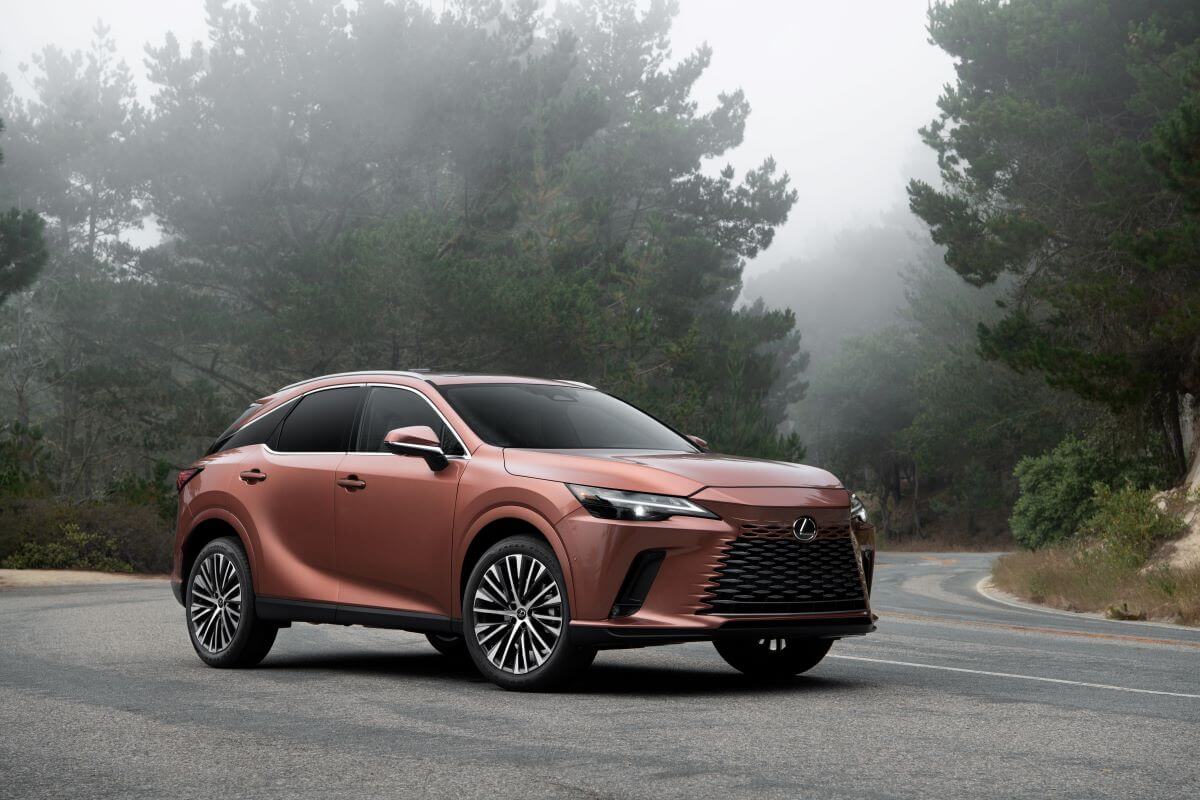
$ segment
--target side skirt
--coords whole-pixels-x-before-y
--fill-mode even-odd
[[[360,625],[366,627],[406,630],[413,632],[458,633],[452,620],[445,616],[372,607],[294,600],[261,596],[256,599],[256,613],[260,618],[278,622],[306,622],[320,624]]]

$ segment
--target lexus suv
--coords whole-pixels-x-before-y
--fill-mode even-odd
[[[254,402],[196,463],[178,474],[179,506],[172,581],[196,653],[211,667],[250,667],[265,658],[280,630],[298,622],[390,628],[422,633],[445,656],[470,659],[485,676],[506,689],[533,690],[558,685],[590,664],[598,650],[708,640],[729,664],[750,676],[776,680],[813,668],[838,638],[874,631],[869,599],[875,536],[860,503],[830,473],[808,466],[709,453],[703,439],[680,434],[654,417],[586,384],[566,380],[382,371],[331,375],[291,385]]]

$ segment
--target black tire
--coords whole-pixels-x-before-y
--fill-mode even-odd
[[[239,541],[229,537],[217,539],[207,544],[196,557],[185,584],[185,619],[192,644],[200,658],[210,666],[218,668],[252,667],[262,661],[270,651],[278,631],[278,626],[258,618],[255,612],[255,598],[248,561]],[[226,587],[233,587],[229,579],[237,579],[237,589],[228,588],[227,598],[220,598],[219,609],[230,608],[223,614],[205,610],[214,606],[209,601],[214,595],[207,592],[214,580],[214,569],[224,573],[215,578],[218,583],[224,578]],[[237,619],[233,619],[233,608],[237,606]]]
[[[426,637],[430,644],[442,655],[455,660],[467,661],[469,657],[465,642],[462,636],[451,634],[425,633]]]
[[[596,654],[595,649],[577,646],[571,643],[570,612],[562,570],[552,550],[542,541],[529,536],[515,536],[498,543],[485,552],[474,567],[467,582],[463,599],[463,630],[467,650],[476,667],[484,676],[504,689],[519,691],[542,691],[562,686],[579,675],[590,665]],[[526,600],[542,589],[548,593],[538,600],[558,597],[552,606],[527,604],[527,613],[517,617],[519,610],[507,618],[498,613],[476,612],[474,600],[481,584],[495,564],[498,569],[515,564],[528,566],[539,577],[533,583]],[[505,653],[496,653],[495,635],[504,641],[512,630],[511,644],[519,651],[512,655],[512,669],[508,668],[509,658]],[[547,656],[535,649],[535,633],[549,649]],[[558,636],[552,643],[548,641],[548,632],[554,629],[554,619],[558,620]],[[534,559],[546,572],[539,572],[526,559]],[[520,556],[520,560],[506,561],[510,556]],[[531,582],[518,579],[516,583],[527,585]],[[499,657],[500,666],[493,662],[493,657]],[[544,659],[530,667],[539,657]],[[526,669],[521,672],[521,660]],[[485,630],[477,631],[477,624]]]
[[[771,639],[725,639],[713,641],[715,648],[728,664],[750,677],[768,680],[779,680],[789,678],[812,669],[825,657],[833,643],[833,639],[775,638]]]

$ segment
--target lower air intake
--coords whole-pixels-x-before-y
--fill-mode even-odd
[[[715,584],[705,601],[710,607],[699,612],[706,614],[766,614],[827,612],[865,609],[866,605],[863,579],[851,536],[821,537],[807,543],[793,538],[750,536],[744,534],[729,544],[716,569]]]

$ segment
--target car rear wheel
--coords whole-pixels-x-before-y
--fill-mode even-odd
[[[194,649],[203,661],[213,667],[247,667],[256,665],[268,654],[276,638],[278,626],[257,618],[249,564],[239,542],[231,538],[219,538],[205,545],[196,558],[188,577],[185,601],[187,626]]]
[[[543,542],[528,536],[518,536],[500,542],[485,552],[473,569],[464,592],[463,610],[464,636],[469,654],[482,674],[501,687],[510,690],[540,691],[562,685],[587,667],[595,657],[595,649],[573,646],[569,627],[570,613],[563,574],[553,551]]]
[[[778,638],[760,638],[756,639],[734,639],[713,641],[715,648],[728,664],[751,677],[772,680],[784,679],[805,672],[814,667],[822,660],[831,648],[833,639]]]
[[[451,634],[426,633],[426,637],[430,644],[442,655],[454,659],[467,659],[467,649],[463,637]]]

